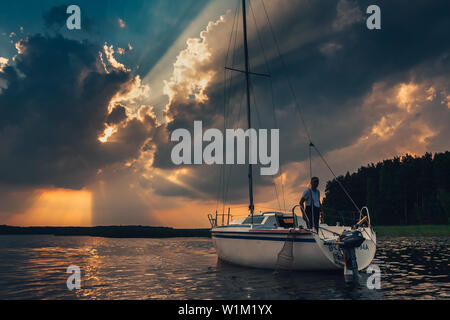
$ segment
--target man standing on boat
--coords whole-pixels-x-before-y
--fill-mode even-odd
[[[306,214],[309,224],[309,228],[315,228],[318,232],[319,222],[319,218],[323,213],[322,206],[320,200],[320,192],[317,188],[319,184],[319,179],[316,177],[311,177],[311,187],[304,191],[299,204]],[[304,203],[306,204],[306,208],[304,208]]]

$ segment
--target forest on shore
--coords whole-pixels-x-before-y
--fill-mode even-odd
[[[448,224],[450,215],[450,151],[433,154],[427,153],[422,156],[413,156],[409,154],[362,167],[353,173],[349,173],[327,182],[323,204],[327,223],[334,223],[338,220],[353,221],[359,217],[355,207],[340,186],[339,182],[343,185],[359,208],[365,206],[369,207],[372,223],[379,225],[407,225],[430,224]]]
[[[188,237],[210,237],[210,233],[209,229],[176,229],[168,227],[136,226],[108,226],[86,227],[18,227],[14,226],[0,225],[0,235],[43,235],[66,236],[88,236],[114,238],[165,238]]]

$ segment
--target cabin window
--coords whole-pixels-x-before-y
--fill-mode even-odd
[[[254,216],[253,219],[253,224],[262,224],[262,220],[263,221],[265,217],[263,216]],[[248,217],[244,220],[243,224],[251,224],[252,222],[252,217],[250,217],[252,216]]]
[[[264,225],[274,227],[276,227],[274,228],[278,227],[277,220],[276,222],[275,216],[269,216],[265,222],[264,221]]]

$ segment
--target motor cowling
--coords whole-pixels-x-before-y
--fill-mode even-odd
[[[352,279],[354,283],[359,283],[359,279],[358,266],[356,257],[355,248],[359,247],[365,240],[361,232],[357,230],[344,230],[339,236],[339,241],[341,249],[344,254],[344,259],[345,263],[344,274],[346,281]]]
[[[365,239],[360,231],[356,230],[348,230],[344,231],[340,234],[339,239],[340,242],[344,248],[356,248],[360,246],[365,240]]]

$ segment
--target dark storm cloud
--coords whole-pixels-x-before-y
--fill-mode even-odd
[[[60,5],[62,6],[57,6],[53,7],[47,12],[43,14],[44,23],[45,27],[51,29],[58,30],[64,26],[68,17],[67,13],[66,13],[68,5]]]
[[[188,166],[188,173],[179,175],[176,179],[166,179],[176,172],[170,156],[173,145],[169,136],[177,127],[192,130],[194,120],[202,120],[204,128],[223,128],[223,68],[232,18],[232,13],[226,23],[210,27],[205,33],[211,55],[207,60],[198,59],[196,47],[188,54],[193,61],[187,61],[179,83],[171,83],[172,99],[165,114],[172,120],[160,126],[150,114],[129,120],[126,105],[118,105],[108,114],[108,105],[115,95],[126,92],[133,84],[133,75],[124,69],[106,72],[99,57],[102,48],[92,43],[69,40],[62,37],[33,36],[21,44],[22,54],[18,55],[12,66],[6,66],[0,76],[0,170],[0,183],[17,188],[47,186],[81,188],[92,182],[100,170],[108,187],[94,190],[94,211],[105,211],[97,221],[107,223],[108,213],[114,210],[117,222],[127,203],[135,202],[138,215],[147,215],[147,208],[129,185],[138,181],[145,190],[152,189],[158,195],[186,197],[192,199],[215,198],[223,181],[218,166]],[[370,109],[361,108],[376,83],[382,82],[385,89],[412,81],[425,82],[434,77],[449,78],[450,4],[446,1],[420,2],[400,1],[295,1],[282,0],[265,2],[287,67],[278,59],[275,45],[259,1],[252,2],[262,38],[270,70],[266,67],[250,11],[249,22],[251,67],[254,72],[271,72],[277,120],[280,131],[280,161],[282,165],[307,159],[307,143],[286,79],[290,79],[314,141],[324,154],[354,144],[386,112],[391,112],[394,106]],[[268,79],[252,77],[252,122],[256,128],[275,128]],[[235,73],[227,89],[231,99],[227,104],[227,127],[246,127],[243,74]],[[225,168],[229,199],[237,201],[247,198],[247,167],[240,165]],[[138,158],[143,151],[155,151],[153,165],[162,174],[146,175],[133,171],[133,167],[123,170],[123,164]],[[429,125],[444,132],[430,142],[435,146],[445,146],[442,137],[449,134],[444,120],[449,111],[442,107],[439,113],[429,112],[423,117]],[[52,8],[44,17],[47,29],[59,32],[67,19],[66,6]],[[382,30],[369,31],[365,25],[366,7],[377,3],[382,9]],[[211,71],[212,76],[203,92],[208,100],[194,99],[198,90],[195,78],[209,76]],[[243,68],[242,40],[238,36],[234,66],[230,55],[227,66]],[[114,125],[118,130],[105,145],[98,141],[107,125]],[[272,184],[271,177],[259,177],[259,168],[255,166],[255,189]]]
[[[103,144],[97,139],[102,135],[109,117],[108,106],[113,96],[126,93],[134,84],[133,76],[128,72],[115,69],[107,74],[100,58],[100,48],[92,43],[69,40],[62,37],[47,37],[36,35],[21,43],[22,54],[18,55],[13,66],[6,67],[0,75],[7,83],[7,87],[0,95],[0,183],[16,186],[51,186],[77,189],[85,186],[94,178],[98,170],[115,163],[122,162],[135,157],[139,154],[139,149],[149,137],[152,124],[149,119],[142,121],[135,119],[121,124],[111,142]]]
[[[363,114],[358,114],[358,109],[364,96],[370,92],[373,84],[379,81],[388,81],[397,82],[409,80],[410,70],[423,63],[431,64],[441,56],[449,53],[450,42],[442,40],[450,37],[449,3],[445,1],[436,1],[431,3],[400,1],[377,1],[382,11],[382,30],[370,31],[365,26],[365,21],[356,22],[337,31],[333,26],[338,16],[338,10],[327,2],[319,1],[314,3],[313,12],[321,11],[327,19],[309,20],[309,11],[305,12],[303,16],[309,23],[295,18],[297,10],[292,10],[286,21],[300,21],[296,24],[287,23],[291,31],[286,34],[282,19],[277,20],[282,24],[275,25],[276,33],[283,36],[285,43],[290,43],[292,37],[304,37],[305,32],[312,33],[316,30],[318,35],[304,43],[287,51],[285,58],[289,67],[286,71],[278,62],[279,69],[275,69],[275,78],[282,78],[280,72],[285,72],[293,81],[295,90],[315,142],[326,151],[341,147],[353,142],[370,123],[370,119],[365,119]],[[291,96],[278,94],[279,108],[291,107]],[[374,2],[365,1],[351,2],[364,13],[366,8]],[[327,54],[320,51],[328,44],[333,44],[337,47],[333,53]],[[277,81],[277,92],[288,92],[285,81]],[[284,159],[295,160],[297,153],[285,152]],[[302,24],[309,24],[312,29],[303,29]],[[330,20],[331,13],[336,11],[336,16]],[[292,132],[283,131],[292,137]],[[334,139],[328,139],[332,132]]]
[[[127,117],[126,109],[125,107],[120,105],[116,105],[107,118],[107,123],[110,124],[118,124],[125,120]]]
[[[450,38],[449,1],[418,2],[402,1],[359,1],[341,0],[333,2],[328,1],[300,2],[285,1],[271,2],[267,4],[275,32],[286,62],[287,69],[277,57],[273,40],[262,10],[254,4],[273,81],[280,137],[280,162],[285,164],[306,159],[308,142],[305,137],[301,122],[293,106],[294,102],[285,78],[291,79],[294,89],[314,142],[325,153],[350,145],[356,141],[379,119],[380,111],[361,111],[362,104],[376,83],[382,82],[394,85],[420,77],[428,78],[439,73],[448,77]],[[169,142],[170,133],[177,128],[185,128],[192,131],[193,120],[203,120],[204,128],[212,127],[223,128],[223,70],[225,52],[212,52],[210,64],[199,63],[198,69],[202,71],[210,69],[216,72],[205,91],[210,100],[203,102],[173,98],[166,113],[174,120],[167,124],[167,133],[158,135],[154,166],[165,169],[174,167],[170,159],[170,150],[174,144]],[[265,79],[252,78],[256,101],[252,100],[254,111],[252,120],[256,127],[269,128],[274,127],[268,83]],[[219,175],[209,180],[192,178],[213,174],[210,168],[192,166],[193,174],[184,178],[182,182],[213,197],[217,191]],[[267,72],[256,33],[250,29],[250,54],[252,59],[251,68],[256,72]],[[365,24],[366,8],[374,3],[381,7],[382,30],[368,30]],[[245,168],[238,169],[231,175],[233,191],[245,198],[246,178]],[[239,107],[244,84],[242,76],[230,90],[232,96],[230,105],[235,111]],[[214,34],[220,31],[208,30],[206,36],[212,47],[229,40]],[[235,67],[242,67],[242,59],[238,59]],[[173,189],[162,188],[167,195]],[[242,48],[238,47],[236,52],[242,56]],[[264,180],[266,185],[270,182],[267,176]],[[250,17],[249,29],[253,23]],[[185,88],[180,84],[179,91]]]

